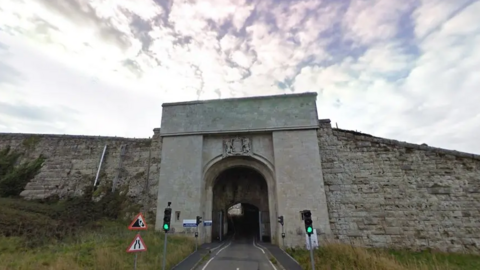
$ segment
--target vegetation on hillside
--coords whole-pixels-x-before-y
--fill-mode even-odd
[[[106,189],[94,191],[92,186],[88,186],[80,197],[70,197],[63,200],[51,198],[45,200],[27,201],[18,197],[25,186],[39,172],[45,159],[41,156],[34,160],[21,162],[22,153],[7,148],[0,151],[0,263],[0,270],[23,270],[32,269],[37,270],[48,269],[55,270],[66,269],[70,270],[81,269],[132,269],[134,256],[125,252],[136,233],[127,230],[129,219],[139,212],[141,207],[126,196],[125,188],[119,188],[116,192]],[[148,250],[139,254],[137,265],[139,269],[157,269],[162,262],[164,234],[151,230],[141,233]],[[169,269],[189,255],[194,249],[193,239],[179,236],[169,236],[167,267]],[[147,224],[151,221],[147,215]],[[30,142],[29,146],[35,142]]]
[[[476,255],[445,253],[429,251],[418,252],[393,250],[369,249],[343,244],[335,244],[327,244],[314,251],[315,265],[316,270],[415,270],[469,270],[480,269],[480,256]],[[311,270],[310,254],[308,250],[300,249],[287,249],[288,253],[299,262],[303,269],[307,270]]]
[[[46,159],[41,155],[34,160],[17,164],[23,153],[16,151],[11,151],[10,147],[0,150],[0,197],[17,197],[23,190],[26,184],[38,173]]]
[[[52,241],[47,244],[34,248],[27,248],[22,244],[23,240],[17,237],[0,237],[0,270],[69,270],[102,269],[116,270],[133,269],[135,255],[126,253],[127,248],[134,238],[136,233],[129,231],[124,222],[96,222],[97,230],[84,230],[72,237],[67,238],[62,241]],[[164,234],[150,230],[140,233],[147,247],[147,251],[138,253],[137,269],[152,270],[160,269],[163,261],[163,248]],[[168,236],[166,269],[170,269],[192,253],[195,247],[192,239],[181,236]]]

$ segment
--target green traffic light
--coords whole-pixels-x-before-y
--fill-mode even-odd
[[[312,227],[307,227],[307,233],[312,233],[313,231]]]
[[[168,224],[164,224],[163,228],[164,230],[168,230],[169,229],[169,225]]]

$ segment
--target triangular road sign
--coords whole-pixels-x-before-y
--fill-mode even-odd
[[[147,248],[143,240],[140,235],[138,233],[132,242],[127,249],[126,252],[130,253],[135,252],[140,252],[147,251]]]
[[[134,219],[128,228],[130,230],[147,230],[147,225],[145,221],[145,219],[141,213],[139,213]]]

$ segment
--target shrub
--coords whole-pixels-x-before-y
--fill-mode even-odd
[[[18,160],[22,154],[15,151],[11,152],[9,147],[8,147],[0,152],[0,197],[15,197],[19,196],[28,182],[35,177],[35,176],[40,170],[46,158],[41,155],[36,159],[32,161],[23,163],[15,166]]]

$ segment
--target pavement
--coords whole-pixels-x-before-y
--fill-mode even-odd
[[[267,243],[257,243],[253,237],[238,237],[234,237],[221,242],[212,243],[202,245],[197,252],[193,253],[183,261],[172,269],[178,270],[266,270],[300,270],[302,269],[298,263],[284,251],[275,245]],[[270,260],[271,257],[275,258],[274,263]]]
[[[290,270],[302,270],[301,266],[300,266],[296,260],[295,260],[288,254],[278,246],[268,243],[257,243],[258,246],[264,249],[274,257],[278,263],[283,269]]]
[[[208,243],[204,244],[199,247],[198,247],[197,251],[193,253],[185,259],[171,269],[180,270],[191,270],[195,269],[198,264],[202,261],[205,256],[214,252],[223,246],[224,246],[229,243],[225,242],[220,242]]]
[[[201,263],[196,269],[201,270],[279,270],[269,259],[264,249],[263,249],[256,245],[253,237],[251,238],[233,239],[228,243],[210,255],[210,259]]]

